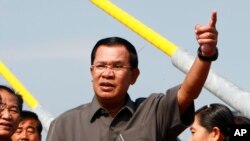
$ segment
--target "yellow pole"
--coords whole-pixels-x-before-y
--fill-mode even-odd
[[[38,102],[30,93],[19,81],[4,64],[1,60],[0,62],[0,73],[8,82],[13,88],[17,92],[21,95],[22,95],[22,96],[24,100],[28,105],[29,107],[33,109],[38,105],[40,104]]]
[[[91,0],[92,2],[93,3],[102,9],[122,23],[138,34],[149,42],[157,47],[169,56],[172,57],[172,56],[178,47],[172,43],[159,34],[154,31],[139,21],[131,16],[115,5],[107,0]]]

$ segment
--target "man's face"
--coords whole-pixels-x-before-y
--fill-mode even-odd
[[[24,140],[29,141],[41,141],[41,136],[38,131],[37,128],[37,121],[35,119],[31,118],[26,118],[21,120],[18,127],[16,131],[12,136],[12,141],[20,141]]]
[[[14,133],[17,128],[19,122],[20,114],[20,110],[18,107],[18,102],[17,98],[13,95],[11,94],[7,91],[3,89],[0,89],[0,93],[2,101],[1,105],[0,118],[0,139],[3,138],[10,138],[13,133]]]
[[[99,47],[96,52],[96,56],[93,65],[95,67],[91,67],[91,72],[93,80],[93,87],[96,95],[98,99],[104,101],[115,102],[119,101],[123,99],[129,87],[129,85],[135,83],[136,79],[139,74],[139,70],[137,69],[131,69],[129,61],[129,53],[124,46],[120,45],[117,45],[112,47],[102,46]],[[102,66],[100,67],[98,69],[98,66]]]

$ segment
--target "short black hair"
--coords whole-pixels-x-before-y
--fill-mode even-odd
[[[32,118],[32,119],[36,120],[37,124],[37,127],[36,127],[39,133],[41,134],[43,127],[41,122],[37,114],[34,112],[26,110],[23,110],[21,113],[21,120],[19,121],[22,121],[28,118]]]
[[[5,90],[17,98],[18,106],[20,114],[23,108],[23,100],[22,96],[18,93],[12,88],[4,85],[0,85],[0,90],[3,89],[1,90]]]
[[[92,51],[91,56],[91,64],[92,66],[96,56],[96,53],[97,49],[102,45],[110,46],[117,45],[122,45],[126,48],[130,55],[129,59],[130,59],[129,61],[132,68],[132,69],[134,68],[138,68],[138,59],[137,52],[134,46],[128,41],[120,37],[107,37],[109,38],[104,38],[98,41],[95,45]]]

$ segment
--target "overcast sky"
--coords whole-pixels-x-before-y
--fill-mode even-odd
[[[151,92],[164,92],[169,88],[182,82],[185,75],[172,65],[170,58],[152,45],[107,14],[94,5],[88,0],[0,0],[0,59],[15,75],[40,103],[43,107],[47,110],[55,117],[65,111],[92,100],[93,94],[89,69],[90,63],[90,53],[97,40],[111,36],[119,36],[125,38],[135,45],[139,55],[139,65],[141,74],[136,84],[129,88],[129,92],[132,98],[148,96]],[[249,15],[250,11],[249,7],[250,1],[219,0],[221,1],[202,0],[176,1],[158,0],[110,0],[115,4],[178,46],[187,50],[195,56],[198,45],[195,39],[194,28],[195,24],[207,24],[213,10],[217,10],[218,19],[217,26],[219,33],[219,40],[218,44],[219,52],[219,57],[217,61],[213,63],[212,69],[220,75],[244,90],[250,91],[249,83],[250,77],[249,53],[250,49],[249,45],[250,25]],[[216,102],[223,103],[222,101],[204,89],[199,98],[195,101],[197,109],[203,105]],[[187,129],[180,137],[184,141],[188,138],[189,134]],[[0,75],[0,84],[8,84]],[[26,104],[25,109],[30,109]],[[45,140],[46,133],[43,135]]]

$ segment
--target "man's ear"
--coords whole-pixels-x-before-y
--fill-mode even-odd
[[[129,84],[133,85],[136,81],[140,73],[140,70],[138,68],[134,68],[132,71],[132,76],[131,83]]]
[[[90,67],[90,72],[93,77],[93,69],[94,68]]]

